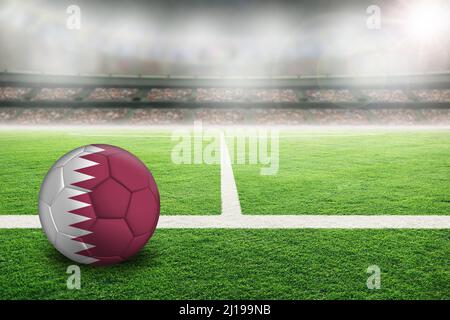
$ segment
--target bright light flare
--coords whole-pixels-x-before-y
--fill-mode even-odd
[[[407,28],[411,36],[417,37],[423,40],[424,39],[433,38],[445,34],[445,32],[448,27],[448,22],[449,14],[448,7],[441,5],[441,3],[435,3],[431,2],[422,2],[410,7],[407,11]]]

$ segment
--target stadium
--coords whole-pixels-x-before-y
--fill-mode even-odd
[[[384,20],[378,29],[365,22],[378,13],[368,1],[269,2],[259,5],[247,1],[177,4],[179,11],[161,1],[153,1],[151,6],[130,0],[130,8],[118,1],[106,9],[101,1],[76,1],[76,10],[66,1],[38,1],[34,4],[10,0],[0,4],[0,218],[0,299],[114,299],[353,300],[450,300],[449,240],[450,218],[450,79],[448,1],[376,2]],[[67,290],[67,267],[74,264],[54,250],[42,231],[38,216],[38,193],[48,169],[64,154],[77,147],[94,144],[112,144],[127,149],[141,159],[152,172],[161,195],[161,214],[156,233],[135,258],[111,267],[81,266],[82,290]],[[81,13],[81,27],[69,28],[69,19]],[[380,271],[376,287],[369,284],[374,269]],[[189,150],[180,156],[177,152],[186,142]],[[268,15],[276,6],[276,18]],[[414,18],[412,23],[398,12]],[[299,26],[296,11],[302,18]]]

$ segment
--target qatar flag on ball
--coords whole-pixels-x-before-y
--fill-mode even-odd
[[[58,160],[49,171],[41,187],[39,198],[39,215],[42,226],[49,240],[62,254],[78,263],[106,265],[121,262],[133,256],[146,244],[156,228],[160,211],[160,198],[156,183],[147,167],[135,156],[123,149],[111,145],[97,144],[78,148],[68,153]]]

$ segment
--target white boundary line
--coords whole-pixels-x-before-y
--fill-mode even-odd
[[[404,229],[450,229],[450,216],[398,216],[388,215],[384,216],[348,215],[243,215],[235,217],[219,216],[199,216],[179,215],[169,216],[165,215],[160,217],[158,225],[158,229],[175,228],[186,228],[199,229],[203,228],[236,229],[306,229],[310,228],[319,229]],[[0,228],[9,229],[22,228],[36,229],[41,227],[38,215],[0,215]]]
[[[343,228],[347,229],[364,228],[378,229],[385,228],[409,228],[432,229],[450,228],[450,216],[373,216],[351,215],[348,216],[338,215],[331,216],[319,215],[243,215],[230,217],[221,215],[223,216],[161,216],[158,225],[159,228],[222,228],[245,229],[258,229],[262,228],[279,229],[328,228]]]

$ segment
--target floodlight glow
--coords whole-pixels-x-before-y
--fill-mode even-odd
[[[211,27],[205,26],[196,26],[187,30],[185,34],[185,39],[189,45],[194,47],[207,45],[214,41],[217,37],[217,36],[211,29]]]
[[[427,3],[423,2],[412,7],[408,10],[407,21],[407,25],[408,31],[411,35],[424,39],[422,38],[434,37],[444,32],[448,24],[448,13],[447,8],[442,6],[437,3]]]

